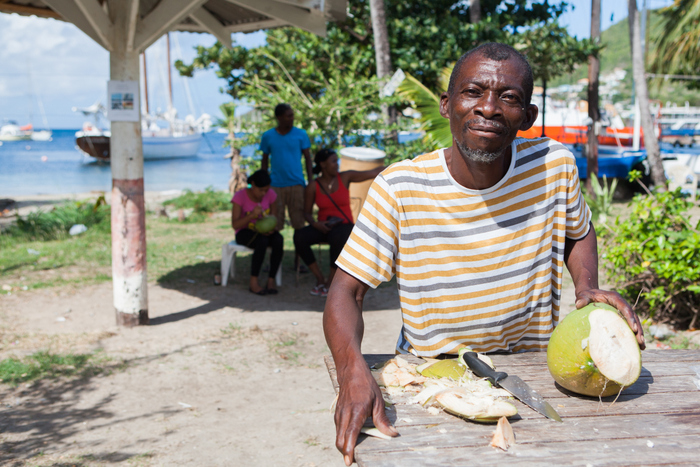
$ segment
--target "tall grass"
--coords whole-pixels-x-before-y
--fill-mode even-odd
[[[222,191],[216,191],[211,186],[206,188],[203,192],[194,192],[190,190],[186,190],[182,195],[164,202],[163,205],[169,205],[177,209],[184,209],[193,208],[195,213],[210,213],[223,211],[227,211],[231,209],[231,196],[228,192]]]
[[[29,241],[40,240],[54,240],[66,237],[71,227],[76,224],[82,224],[88,227],[106,231],[110,231],[110,208],[106,203],[104,197],[100,197],[96,202],[74,202],[58,206],[47,212],[37,211],[20,218],[0,235],[0,242],[2,242],[2,237]]]

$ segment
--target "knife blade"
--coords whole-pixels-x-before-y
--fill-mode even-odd
[[[515,397],[539,413],[551,419],[562,422],[561,418],[554,408],[532,389],[519,377],[502,372],[497,372],[486,363],[479,359],[475,352],[464,352],[462,356],[464,363],[478,376],[488,379],[491,383],[499,386],[509,392]]]

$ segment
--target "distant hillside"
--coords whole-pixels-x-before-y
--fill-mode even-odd
[[[624,18],[601,33],[601,42],[605,47],[601,53],[601,76],[611,72],[616,68],[622,68],[628,72],[620,95],[616,100],[629,100],[631,95],[632,83],[631,56],[629,38],[628,19]],[[661,101],[664,105],[670,101],[682,106],[687,101],[692,105],[700,106],[700,91],[687,88],[686,83],[680,82],[663,82],[659,88],[658,83],[650,80],[649,85],[650,98]],[[559,77],[547,86],[553,87],[563,84],[572,84],[580,79],[587,78],[588,69],[587,64],[583,64],[572,74]],[[649,37],[648,33],[659,17],[654,9],[649,14],[646,27],[647,33],[647,50],[653,50],[656,43],[653,37]]]

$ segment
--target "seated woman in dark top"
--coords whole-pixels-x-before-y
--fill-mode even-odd
[[[313,172],[320,175],[306,187],[304,202],[304,215],[309,225],[295,231],[294,242],[297,253],[315,276],[317,284],[311,291],[312,295],[325,297],[337,269],[335,263],[351,232],[354,225],[350,203],[349,184],[353,182],[362,182],[376,177],[385,167],[381,167],[366,171],[344,171],[339,173],[338,155],[331,149],[322,149],[315,154]],[[330,273],[326,280],[317,263],[311,246],[323,242],[328,243],[330,248]],[[318,207],[318,220],[314,221],[312,211],[315,203]]]
[[[271,180],[270,175],[264,170],[258,170],[247,179],[250,186],[235,193],[232,201],[232,226],[236,233],[236,243],[254,249],[251,262],[251,274],[249,286],[249,291],[258,295],[273,294],[278,293],[274,279],[283,257],[283,237],[277,230],[267,233],[260,233],[255,230],[255,223],[267,215],[276,215],[274,202],[277,196],[275,192],[270,188]],[[262,266],[267,247],[272,247],[269,275],[266,289],[259,284],[258,277]]]

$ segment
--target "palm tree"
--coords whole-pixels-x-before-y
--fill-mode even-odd
[[[376,69],[376,74],[379,79],[383,81],[391,78],[392,69],[391,56],[386,19],[386,12],[384,0],[370,0],[370,10],[375,49]],[[397,120],[397,113],[395,107],[390,107],[383,104],[382,108],[387,125],[394,126]],[[392,129],[391,134],[392,139],[398,140],[398,133]]]
[[[591,121],[588,131],[587,140],[587,170],[586,191],[595,197],[592,175],[598,175],[598,142],[596,128],[596,123],[600,120],[599,103],[599,82],[600,60],[596,53],[588,56],[588,87],[587,91],[588,103],[588,115]],[[601,4],[601,0],[591,0],[591,19],[590,38],[596,45],[600,43],[600,26]]]
[[[658,21],[651,32],[651,36],[657,38],[658,42],[650,57],[650,70],[655,73],[664,74],[696,74],[700,66],[700,9],[700,0],[675,0],[673,5],[660,10]]]
[[[658,141],[654,132],[653,123],[649,107],[648,89],[645,75],[644,58],[641,47],[640,32],[640,15],[637,9],[636,0],[628,0],[628,16],[632,61],[633,75],[637,100],[641,115],[641,121],[644,134],[644,140],[648,160],[650,164],[652,181],[660,190],[664,190],[666,186],[666,179],[661,159]]]
[[[235,112],[236,106],[232,103],[226,103],[219,106],[224,118],[217,120],[215,126],[227,129],[229,134],[227,140],[232,151],[226,157],[231,159],[231,175],[229,181],[229,190],[232,195],[247,186],[247,181],[245,173],[241,170],[240,165],[241,156],[240,151],[235,145],[235,132],[237,124],[237,117],[235,117]]]

